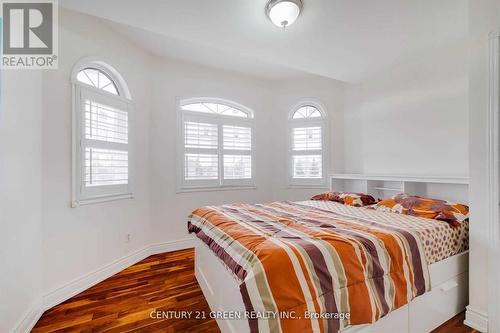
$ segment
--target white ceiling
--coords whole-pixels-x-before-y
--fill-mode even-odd
[[[246,72],[265,78],[285,78],[298,75],[302,72],[320,75],[347,82],[359,82],[408,56],[464,36],[467,32],[467,0],[303,0],[304,8],[296,23],[284,30],[273,25],[264,14],[265,0],[59,0],[63,6],[115,22],[112,26],[154,54],[225,69]]]
[[[184,40],[181,40],[161,34],[110,21],[105,21],[106,24],[118,33],[123,35],[137,45],[154,55],[196,64],[230,71],[240,73],[262,79],[273,80],[302,77],[308,73],[277,64],[259,60],[249,55],[233,51],[227,51],[211,46],[207,46]]]

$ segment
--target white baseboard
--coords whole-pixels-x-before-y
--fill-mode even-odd
[[[146,258],[151,255],[194,247],[194,238],[185,239],[153,244],[132,253],[85,275],[48,292],[41,298],[31,306],[15,329],[14,333],[21,333],[30,332],[43,313],[45,311],[61,303],[87,289],[123,270],[128,267]]]
[[[43,313],[42,298],[39,298],[34,302],[26,312],[19,323],[17,324],[15,330],[14,328],[14,333],[19,333],[30,332]]]
[[[470,306],[466,306],[466,319],[464,320],[464,324],[483,333],[487,333],[488,331],[488,318],[487,314],[484,313],[475,309]]]
[[[43,303],[44,311],[51,308],[56,305],[61,303],[94,285],[108,278],[126,268],[148,257],[150,252],[148,246],[131,254],[130,254],[92,272],[74,280],[45,294],[43,297]]]
[[[189,239],[185,239],[179,240],[166,242],[153,244],[150,247],[150,254],[157,254],[161,253],[174,251],[184,249],[195,247],[195,242],[194,238],[187,238]]]

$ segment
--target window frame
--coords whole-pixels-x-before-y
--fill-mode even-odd
[[[329,157],[328,152],[328,120],[326,110],[320,102],[311,99],[301,101],[294,106],[289,113],[287,128],[287,179],[288,187],[309,188],[327,188],[327,174]],[[315,155],[314,152],[308,153],[305,151],[293,151],[293,129],[302,127],[321,127],[321,137],[322,143],[321,150],[317,150],[322,156],[322,178],[293,178],[293,156],[302,155]],[[296,112],[304,106],[311,106],[317,109],[320,113],[322,117],[304,118],[293,119],[293,117]]]
[[[104,66],[100,65],[97,64],[92,66],[87,66],[83,68],[80,69],[76,74],[75,80],[80,84],[84,86],[92,87],[100,91],[104,91],[116,96],[121,96],[122,94],[115,80],[110,75],[103,67]],[[82,72],[87,70],[96,70],[100,72],[111,81],[117,93],[116,95],[108,91],[104,90],[104,88],[99,88],[92,85],[87,84],[78,80],[78,75],[81,71]]]
[[[250,109],[240,104],[226,99],[218,98],[177,98],[177,149],[176,153],[177,161],[177,192],[210,191],[238,189],[255,189],[255,165],[256,158],[255,143],[254,112]],[[216,124],[218,129],[217,135],[218,141],[216,152],[218,160],[218,178],[211,180],[185,180],[185,158],[186,150],[196,148],[185,148],[185,121],[189,121]],[[251,150],[232,150],[224,149],[223,144],[223,125],[249,127],[251,130]],[[251,178],[245,179],[224,179],[224,155],[232,155],[230,153],[251,156]],[[220,114],[191,111],[182,109],[183,106],[195,103],[213,103],[226,105],[237,109],[246,113],[249,117],[245,118]]]
[[[128,88],[120,74],[112,67],[101,61],[92,59],[93,60],[84,59],[77,63],[73,69],[72,76],[72,189],[72,197],[71,206],[75,208],[81,205],[91,204],[124,199],[132,199],[134,195],[135,174],[134,153],[134,134],[135,130],[134,107]],[[93,141],[85,138],[85,128],[84,107],[85,96],[92,100],[126,111],[128,115],[128,140],[127,144],[102,141],[97,140],[92,144],[87,145],[86,141]],[[91,188],[85,186],[85,147],[97,147],[105,149],[125,150],[124,145],[128,154],[128,184],[102,185]],[[117,95],[81,82],[76,79],[78,73],[87,68],[94,68],[101,71],[113,81],[118,91]]]

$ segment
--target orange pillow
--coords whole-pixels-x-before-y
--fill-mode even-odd
[[[380,201],[372,207],[377,210],[394,212],[402,214],[433,219],[445,221],[453,226],[457,226],[462,222],[468,219],[469,207],[463,204],[453,203],[443,200],[434,199],[408,195],[409,194],[402,193],[395,196]]]
[[[311,200],[318,200],[333,201],[352,206],[360,207],[375,204],[376,200],[372,196],[365,194],[361,193],[339,192],[325,192],[312,197]]]

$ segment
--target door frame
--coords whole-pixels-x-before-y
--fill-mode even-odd
[[[499,118],[500,107],[499,103],[500,73],[499,65],[500,53],[500,29],[489,33],[489,98],[487,164],[489,185],[488,190],[488,210],[487,214],[489,236],[488,271],[488,289],[489,293],[488,308],[488,332],[500,332],[500,319],[498,315],[500,308],[500,289],[497,285],[500,280],[500,267],[498,264],[498,260],[500,253],[500,237],[499,214],[500,205],[499,180],[499,150],[500,146],[499,137]]]

